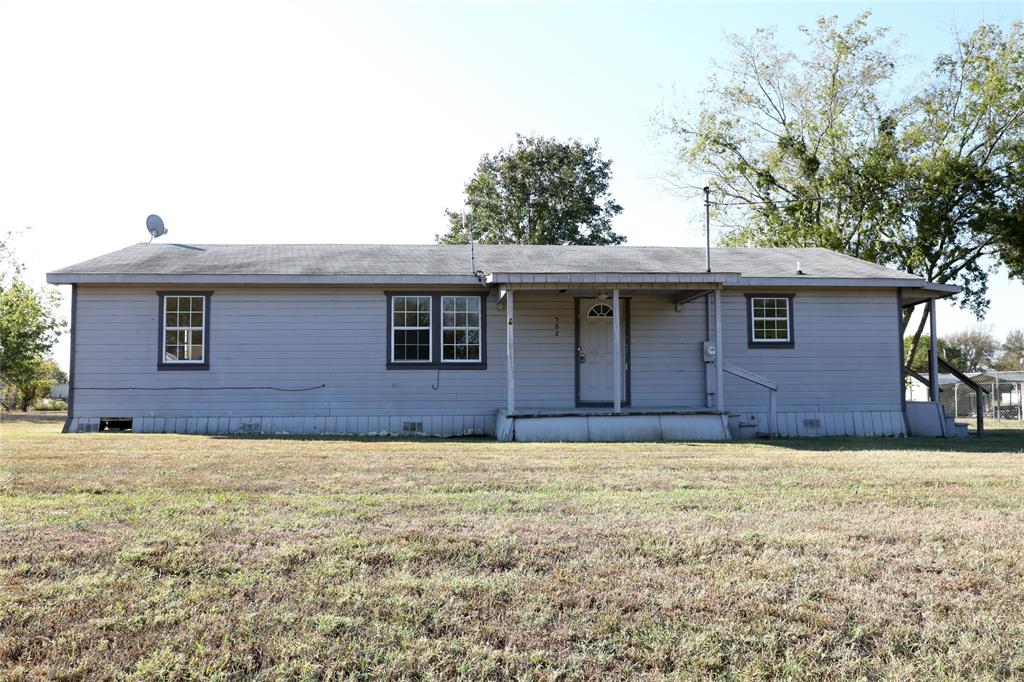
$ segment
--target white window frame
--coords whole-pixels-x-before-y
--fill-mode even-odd
[[[167,294],[163,296],[162,324],[163,331],[161,342],[161,363],[167,365],[202,365],[207,363],[207,327],[206,323],[207,309],[207,296],[203,294]],[[186,346],[200,345],[202,355],[202,359],[168,359],[167,352],[167,332],[176,332],[180,331],[191,332],[202,331],[202,343],[198,344],[187,343]],[[201,323],[198,327],[193,325],[167,325],[168,305],[169,299],[186,299],[198,299],[202,300]],[[190,315],[195,312],[190,310]]]
[[[440,300],[441,305],[440,314],[440,362],[445,363],[467,363],[478,364],[483,362],[483,302],[479,295],[469,294],[453,294],[451,295],[441,295]],[[444,359],[444,334],[445,330],[462,331],[476,330],[477,334],[477,344],[478,351],[476,359],[460,359],[456,358]],[[476,312],[478,322],[477,326],[446,326],[444,323],[445,299],[459,299],[476,300],[478,308]]]
[[[391,337],[390,341],[391,349],[391,362],[397,364],[428,364],[433,362],[433,296],[416,294],[399,294],[391,296],[391,308],[390,312],[391,318]],[[419,359],[413,360],[406,359],[398,360],[395,355],[396,346],[395,341],[395,331],[419,331],[428,330],[428,360]],[[395,302],[399,299],[406,299],[413,298],[426,299],[428,303],[428,322],[426,326],[399,326],[394,324],[395,318]]]
[[[749,298],[751,327],[751,342],[757,344],[787,344],[792,343],[792,315],[791,298],[784,296],[776,296],[764,295]],[[781,321],[785,322],[786,333],[785,338],[766,339],[756,337],[756,321],[763,321],[776,322]],[[773,316],[757,316],[755,312],[756,308],[756,302],[765,300],[784,301],[786,313],[785,317]]]

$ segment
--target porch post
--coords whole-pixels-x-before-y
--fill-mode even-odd
[[[612,299],[613,337],[614,400],[613,404],[615,412],[621,412],[622,394],[622,369],[620,328],[620,294],[619,289],[614,289]]]
[[[508,414],[512,414],[515,408],[514,397],[515,393],[514,386],[514,339],[513,316],[513,291],[510,287],[506,294],[506,317],[507,321],[506,334],[507,382],[507,410]]]
[[[725,403],[724,396],[723,354],[722,343],[721,297],[721,288],[716,288],[714,292],[715,324],[715,344],[716,350],[715,361],[716,383],[716,407],[719,412],[724,412]]]
[[[935,314],[935,302],[933,298],[928,301],[928,311],[930,327],[929,378],[931,396],[931,400],[934,402],[940,402],[940,390],[938,380],[937,330],[937,324]]]

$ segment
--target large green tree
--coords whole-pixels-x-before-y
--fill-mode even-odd
[[[959,331],[940,339],[943,346],[942,356],[963,371],[970,372],[984,371],[993,367],[1000,348],[1000,343],[988,328],[976,327]]]
[[[1024,371],[1024,329],[1020,329],[1010,331],[1001,346],[999,358],[996,363],[996,369],[1008,371]]]
[[[49,354],[66,323],[56,315],[61,296],[51,289],[35,290],[22,280],[22,267],[13,256],[8,242],[0,244],[0,333],[0,381],[3,385],[4,407],[11,410],[13,404],[25,411],[41,391],[41,387],[52,378],[53,367]]]
[[[611,162],[602,158],[598,142],[585,144],[577,140],[564,142],[551,138],[518,135],[515,145],[482,157],[475,173],[465,188],[467,212],[446,210],[449,232],[436,238],[439,243],[461,244],[470,242],[470,232],[476,241],[487,244],[620,244],[626,239],[612,230],[612,219],[623,210],[610,194]]]
[[[688,112],[663,111],[657,118],[675,150],[677,163],[669,175],[678,186],[695,190],[707,183],[712,189],[714,217],[726,227],[722,244],[739,246],[820,246],[919,274],[932,281],[962,286],[961,304],[980,316],[985,312],[989,271],[1004,264],[1012,276],[1024,278],[1024,33],[1020,21],[1006,29],[984,24],[964,38],[956,37],[952,51],[939,57],[930,73],[911,82],[909,95],[892,96],[904,90],[898,66],[901,61],[884,28],[871,28],[867,12],[844,26],[834,17],[821,18],[815,27],[803,29],[807,44],[800,54],[784,50],[767,29],[749,38],[732,37],[735,59],[711,79],[698,107]],[[922,316],[910,349],[917,349],[924,323]]]

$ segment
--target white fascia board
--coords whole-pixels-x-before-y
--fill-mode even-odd
[[[589,284],[619,284],[623,285],[636,284],[705,284],[712,283],[719,284],[739,281],[739,273],[490,273],[484,278],[487,284],[543,285],[562,284],[570,285]]]
[[[959,293],[962,291],[962,287],[956,285],[936,283],[934,282],[926,282],[921,288],[927,291],[932,291],[941,293],[946,295],[950,295]]]
[[[95,274],[47,273],[47,282],[51,284],[72,284],[76,283],[91,284],[276,284],[287,285],[300,284],[347,285],[436,285],[481,286],[481,282],[473,275],[445,276],[402,275],[227,275],[205,274],[184,275],[166,274]]]
[[[726,285],[732,287],[845,287],[868,288],[888,288],[899,287],[920,288],[926,284],[924,280],[904,278],[825,278],[805,276],[772,278],[767,277],[749,278],[740,278],[737,282]]]

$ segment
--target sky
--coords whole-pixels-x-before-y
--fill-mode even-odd
[[[800,24],[811,25],[819,14],[835,14],[846,21],[867,8],[875,25],[890,26],[908,60],[907,79],[927,69],[935,55],[952,47],[951,28],[971,29],[981,21],[1007,24],[1024,16],[1024,3],[850,3],[436,2],[66,2],[1,0],[0,5],[0,233],[19,232],[14,244],[32,285],[43,285],[46,272],[147,239],[145,216],[157,212],[170,230],[164,240],[190,243],[428,243],[444,229],[444,209],[462,207],[462,190],[482,155],[510,145],[518,133],[599,141],[605,157],[613,160],[612,194],[625,209],[613,226],[634,245],[701,245],[704,237],[700,200],[674,195],[661,179],[672,163],[650,123],[657,107],[696,101],[714,60],[727,61],[726,34],[750,35],[758,27],[776,26],[782,41],[797,49]],[[1024,324],[1024,284],[994,274],[987,323],[998,336]],[[937,317],[942,335],[978,323],[971,314],[943,302]],[[68,366],[67,337],[54,349],[58,363]]]

